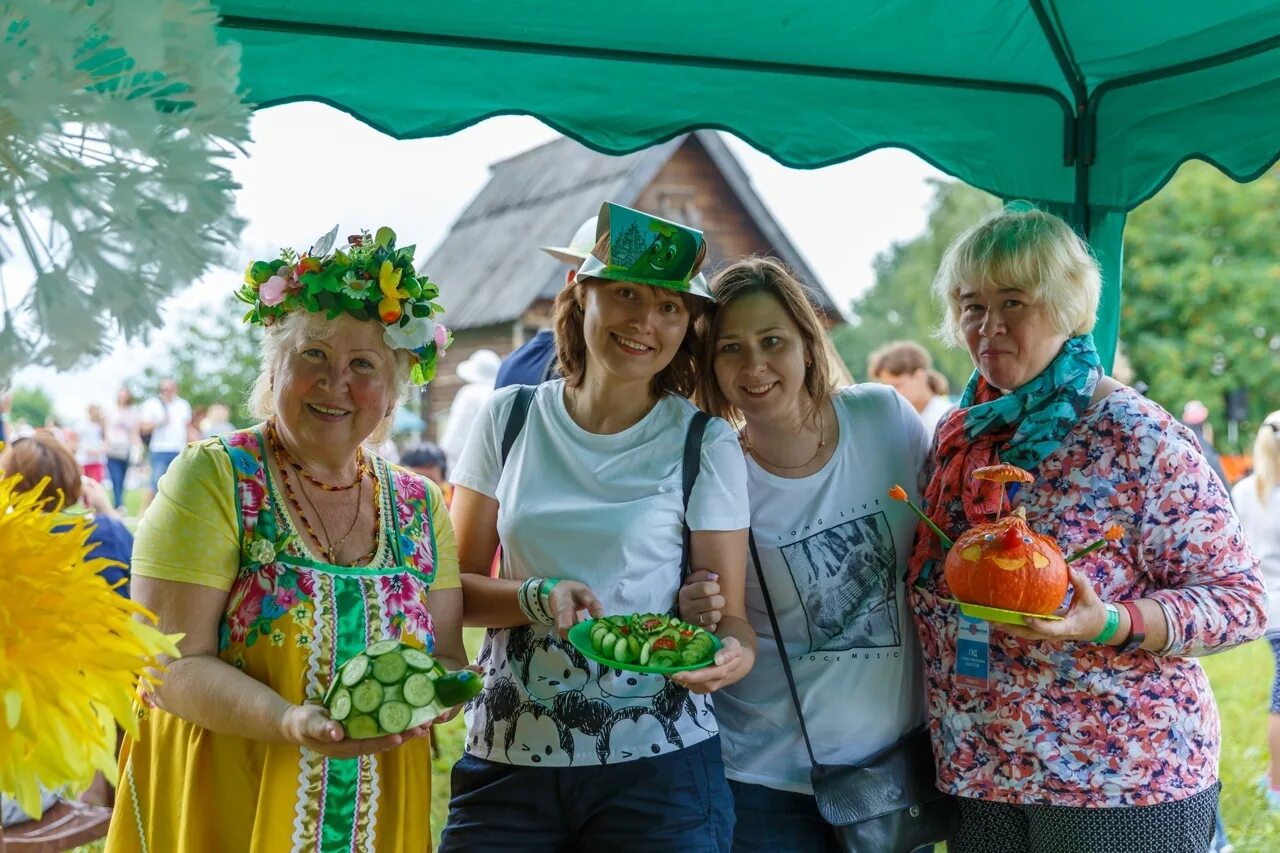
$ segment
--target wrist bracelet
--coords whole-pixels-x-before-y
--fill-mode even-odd
[[[546,625],[550,625],[554,624],[554,620],[544,602],[543,591],[547,579],[543,578],[539,578],[536,584],[531,587],[530,594],[530,607],[537,616],[540,623]]]
[[[522,611],[532,624],[550,625],[554,624],[554,620],[543,606],[541,600],[541,589],[547,578],[529,577],[521,585],[518,595],[519,603]]]
[[[521,583],[517,593],[517,602],[521,611],[531,624],[537,624],[538,620],[530,609],[528,602],[528,589],[532,583],[537,579],[533,578],[528,578]]]
[[[1134,601],[1122,601],[1121,605],[1129,612],[1131,625],[1129,636],[1119,648],[1120,652],[1130,652],[1139,648],[1145,639],[1145,622],[1140,610]]]
[[[555,624],[555,617],[550,606],[549,598],[552,590],[561,580],[557,578],[544,578],[538,590],[538,603],[543,612],[547,616],[548,624]]]
[[[1106,621],[1103,628],[1091,641],[1100,644],[1106,644],[1113,638],[1120,624],[1119,608],[1115,605],[1111,603],[1106,603],[1107,614]]]

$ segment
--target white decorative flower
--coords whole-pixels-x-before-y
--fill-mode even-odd
[[[387,327],[384,333],[384,340],[389,347],[393,349],[417,350],[434,340],[436,324],[431,318],[420,318],[412,317],[405,325],[393,324]]]

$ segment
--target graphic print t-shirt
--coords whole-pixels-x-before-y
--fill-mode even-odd
[[[904,579],[916,521],[907,505],[887,498],[891,486],[899,483],[918,502],[919,475],[927,450],[924,427],[909,403],[889,387],[869,383],[839,390],[833,400],[841,432],[834,456],[820,472],[795,480],[776,476],[747,459],[753,531],[818,761],[826,763],[856,763],[892,744],[923,718],[923,686],[917,641],[905,596]],[[756,665],[746,678],[715,693],[727,776],[737,781],[811,794],[810,766],[754,566],[747,565],[747,617],[759,636]]]
[[[608,614],[672,611],[679,584],[682,549],[682,456],[688,425],[696,410],[687,399],[667,396],[634,426],[613,435],[589,434],[570,418],[563,402],[563,379],[538,385],[526,422],[503,468],[500,461],[501,440],[516,391],[514,387],[495,392],[482,410],[453,478],[455,484],[495,498],[499,503],[498,528],[503,547],[502,577],[516,580],[534,576],[579,580],[591,588]],[[591,662],[547,627],[534,626],[488,631],[478,661],[484,671],[485,690],[467,709],[467,752],[492,761],[533,766],[599,765],[647,758],[693,745],[717,733],[709,701],[660,676],[617,670]],[[712,418],[703,437],[700,472],[689,501],[688,522],[691,530],[741,530],[748,526],[745,462],[735,436],[726,421]]]

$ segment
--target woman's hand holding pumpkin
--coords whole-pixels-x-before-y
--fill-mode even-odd
[[[1078,569],[1068,568],[1068,574],[1074,593],[1071,604],[1062,620],[1048,620],[1025,617],[1026,626],[1001,625],[1000,629],[1028,640],[1092,642],[1102,631],[1106,624],[1108,615],[1107,605],[1099,597],[1085,574]],[[1122,628],[1114,633],[1113,637],[1123,639],[1127,632]]]

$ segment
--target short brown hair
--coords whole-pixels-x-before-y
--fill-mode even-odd
[[[727,401],[714,375],[714,344],[720,332],[719,323],[725,309],[736,300],[759,293],[770,295],[780,303],[800,332],[806,355],[805,386],[813,403],[813,412],[830,399],[835,384],[837,356],[826,335],[822,312],[814,306],[804,287],[788,267],[776,259],[767,257],[751,257],[733,263],[716,274],[710,285],[715,305],[700,320],[703,338],[711,354],[700,380],[697,401],[702,408],[711,414],[733,421],[741,420],[741,413]]]
[[[587,349],[584,331],[584,312],[582,306],[586,286],[606,282],[593,278],[575,278],[573,282],[561,289],[554,302],[553,322],[558,368],[568,387],[578,387],[585,374]],[[707,309],[710,301],[688,293],[679,293],[689,316],[689,325],[673,360],[651,380],[651,393],[658,397],[669,393],[689,398],[696,390],[703,353],[703,342],[699,333],[698,319]],[[607,230],[597,241],[593,254],[598,258],[609,257],[610,239]],[[706,254],[704,243],[692,268],[695,275]]]
[[[22,493],[39,489],[43,495],[43,511],[51,512],[78,502],[81,495],[81,470],[72,453],[48,431],[42,430],[29,437],[16,439],[0,453],[0,469],[7,477],[18,473],[22,479],[15,487],[15,491]]]
[[[932,366],[932,358],[926,349],[916,342],[907,340],[891,341],[873,351],[868,358],[868,378],[875,379],[880,373],[887,373],[894,376],[901,376],[914,373],[919,370],[930,370]]]

